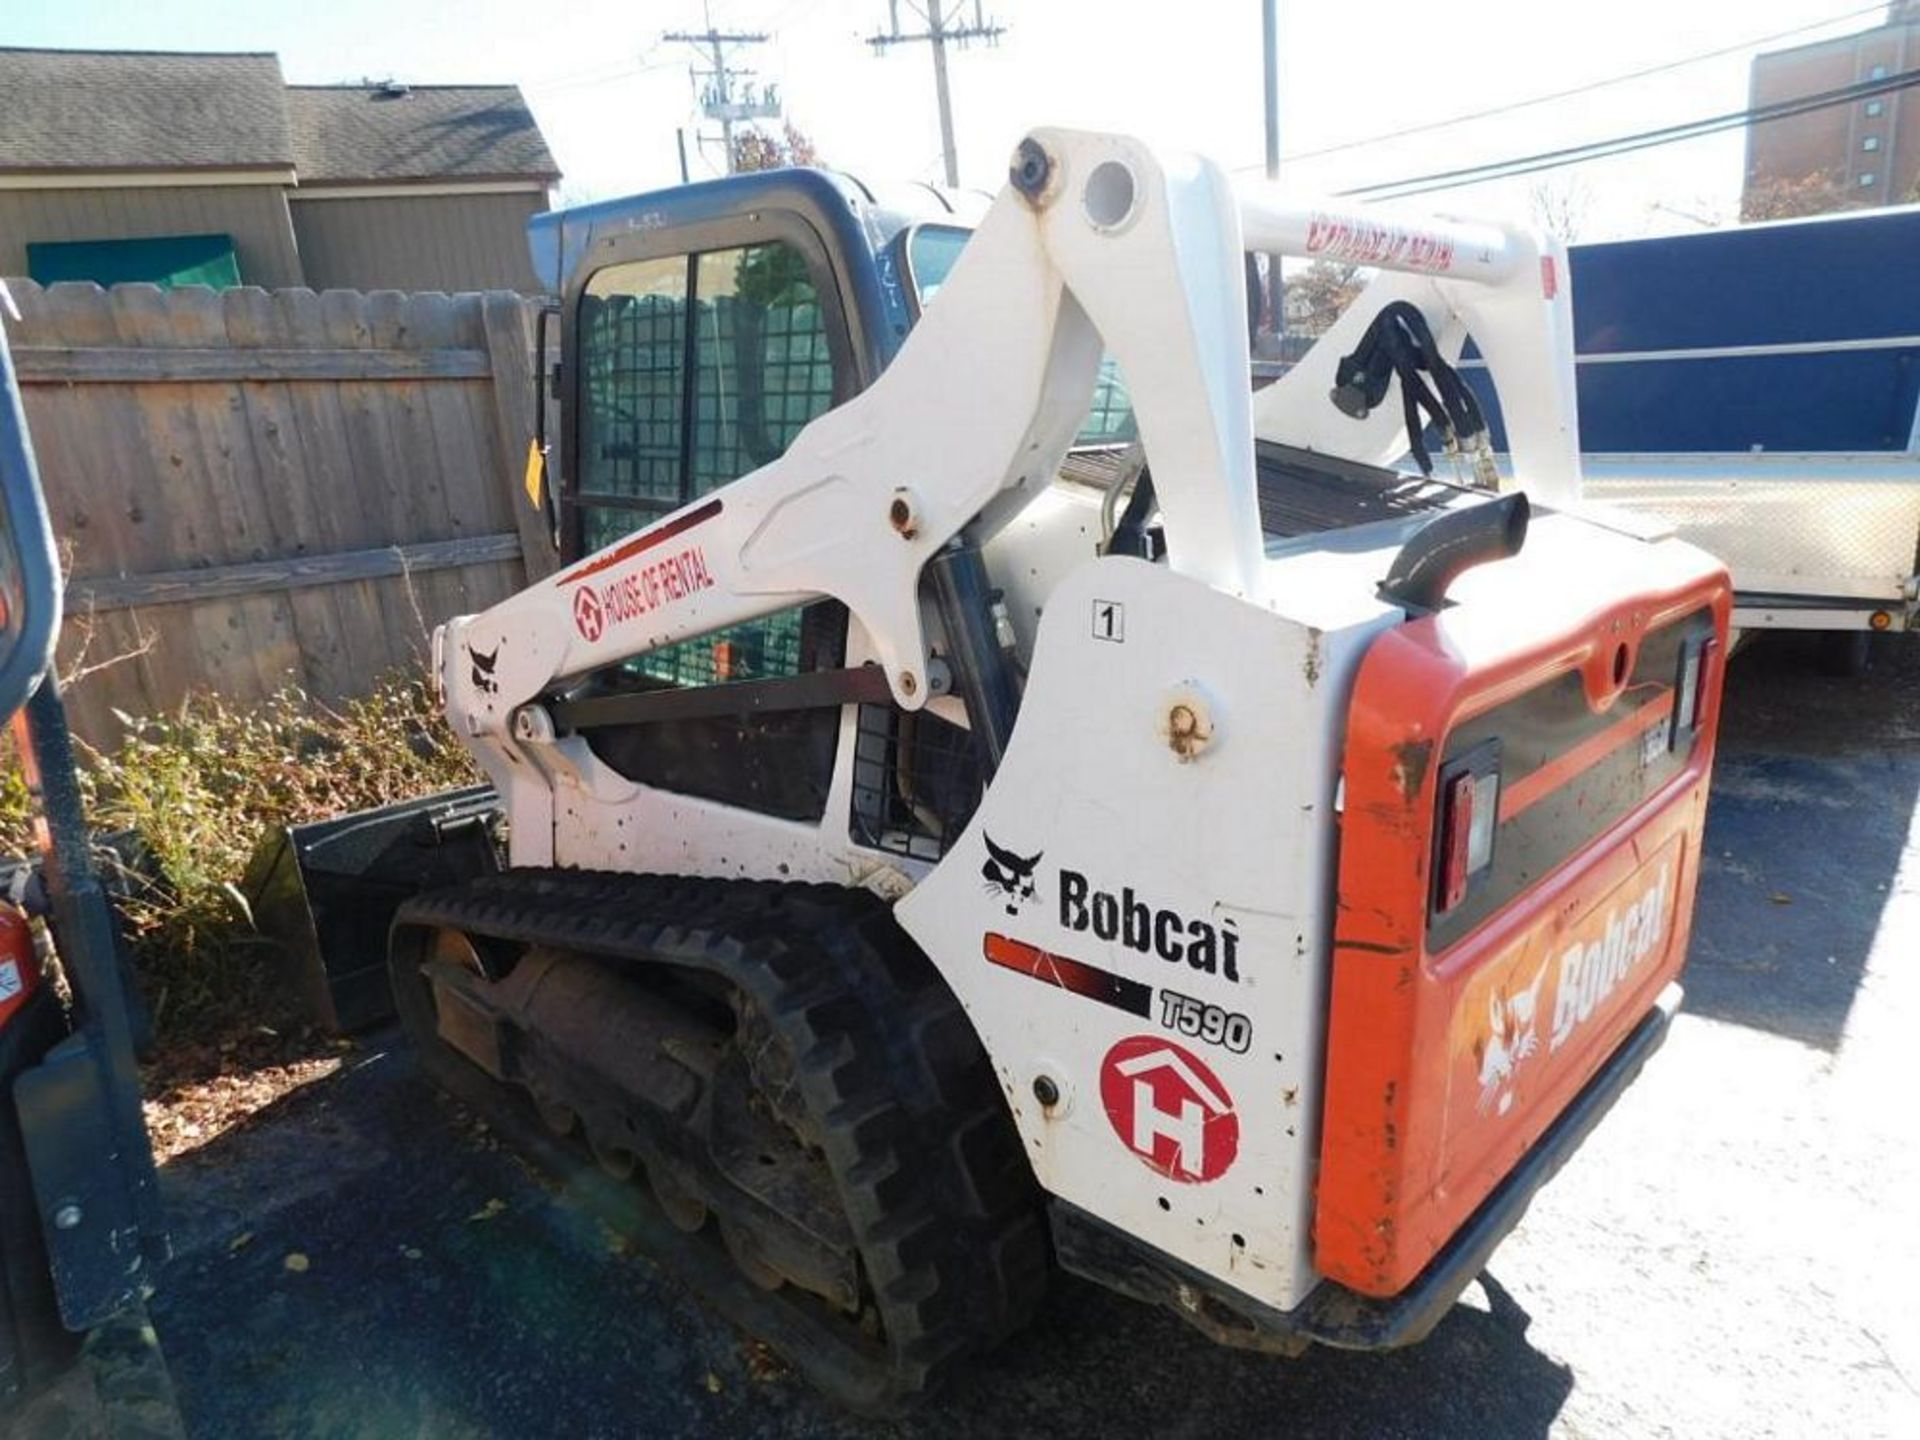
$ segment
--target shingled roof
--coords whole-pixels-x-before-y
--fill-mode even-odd
[[[0,173],[295,169],[299,186],[408,182],[559,179],[559,171],[519,90],[512,86],[286,86],[277,56],[266,53],[107,52],[0,48]]]
[[[280,61],[271,53],[102,52],[0,48],[0,172],[286,169],[294,162]]]
[[[290,87],[286,92],[300,185],[409,181],[508,179],[558,180],[558,168],[517,86],[402,86],[389,84],[370,86]]]

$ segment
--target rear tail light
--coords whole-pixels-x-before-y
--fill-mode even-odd
[[[1447,769],[1441,778],[1434,912],[1441,915],[1455,909],[1465,898],[1475,878],[1491,866],[1497,822],[1500,784],[1497,745],[1482,746]]]
[[[1718,647],[1718,638],[1708,636],[1683,646],[1680,672],[1676,681],[1673,743],[1676,748],[1691,738],[1705,718],[1713,669],[1713,663]]]

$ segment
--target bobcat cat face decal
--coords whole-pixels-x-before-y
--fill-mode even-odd
[[[1505,986],[1489,995],[1488,1032],[1481,1052],[1479,1109],[1484,1113],[1506,1114],[1513,1104],[1512,1085],[1520,1064],[1538,1050],[1539,997],[1548,971],[1544,961],[1528,987],[1508,992]]]
[[[1025,903],[1037,897],[1034,873],[1045,851],[1023,857],[999,845],[983,831],[987,857],[981,872],[988,891],[1004,899],[1006,915],[1017,916]]]
[[[475,690],[486,695],[496,694],[499,688],[495,673],[499,652],[498,644],[492,653],[483,653],[469,645],[468,652],[470,663],[470,681]]]

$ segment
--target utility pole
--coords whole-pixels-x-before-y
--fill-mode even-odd
[[[963,0],[923,0],[926,30],[905,34],[900,29],[899,0],[889,0],[889,29],[868,38],[877,55],[884,54],[889,47],[904,43],[927,42],[931,48],[942,142],[945,182],[950,188],[958,188],[959,179],[946,51],[949,42],[964,49],[976,39],[992,43],[1005,33],[1005,27],[984,17],[980,0],[972,0],[972,21],[961,16]]]
[[[690,45],[706,61],[705,68],[695,67],[692,72],[696,83],[701,86],[700,100],[702,115],[720,126],[726,173],[734,173],[734,126],[741,121],[778,118],[782,112],[777,88],[771,85],[756,89],[752,79],[757,72],[730,63],[729,55],[733,50],[766,43],[770,36],[763,32],[719,32],[710,23],[704,32],[670,32],[661,36],[664,42]],[[696,143],[706,144],[711,137],[699,133]]]
[[[1280,162],[1279,115],[1278,0],[1262,0],[1265,153],[1265,177],[1270,184],[1278,181]],[[1272,333],[1277,337],[1285,333],[1284,292],[1281,255],[1269,254],[1268,294],[1271,316]]]
[[[1280,162],[1279,124],[1278,7],[1278,0],[1262,0],[1265,155],[1265,175],[1269,182],[1277,181]]]

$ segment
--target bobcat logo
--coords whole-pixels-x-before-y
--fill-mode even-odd
[[[1497,988],[1489,997],[1489,1027],[1480,1058],[1480,1111],[1505,1115],[1513,1103],[1512,1083],[1520,1064],[1540,1048],[1536,1031],[1538,1000],[1548,967],[1543,963],[1529,986],[1510,995]]]
[[[1006,915],[1017,916],[1022,906],[1037,896],[1033,875],[1045,852],[1037,852],[1029,857],[1022,857],[1002,847],[983,831],[988,857],[981,871],[987,890],[1004,898]]]
[[[484,654],[469,646],[468,652],[471,666],[470,679],[474,688],[481,693],[490,695],[498,692],[498,683],[494,675],[500,649],[497,645],[492,653]]]

